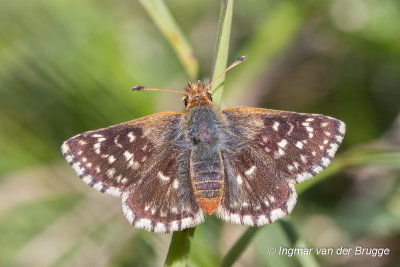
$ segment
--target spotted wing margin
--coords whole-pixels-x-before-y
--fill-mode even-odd
[[[223,110],[226,117],[232,137],[232,138],[237,139],[242,147],[252,147],[258,154],[263,155],[264,159],[271,162],[271,167],[282,177],[294,183],[299,183],[315,176],[328,166],[335,154],[344,137],[346,125],[341,121],[324,115],[300,113],[267,109],[244,107],[234,107]]]
[[[272,167],[270,162],[266,162],[256,151],[250,148],[244,148],[238,153],[231,153],[227,151],[222,152],[225,176],[223,196],[216,212],[218,217],[230,223],[242,224],[252,226],[259,226],[270,223],[289,214],[293,209],[297,199],[295,188],[293,183],[281,178]]]
[[[105,128],[83,133],[73,137],[64,142],[62,146],[62,153],[68,162],[84,182],[96,190],[118,197],[122,197],[122,204],[125,217],[136,227],[157,232],[166,232],[179,230],[196,225],[203,220],[202,212],[193,198],[190,189],[185,187],[190,179],[189,174],[182,170],[182,154],[188,153],[176,146],[182,138],[179,133],[182,114],[173,112],[163,112]]]

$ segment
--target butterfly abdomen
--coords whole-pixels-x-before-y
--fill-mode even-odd
[[[200,207],[206,212],[210,214],[214,213],[221,200],[223,185],[223,176],[222,165],[219,153],[217,149],[208,148],[206,153],[204,153],[206,148],[197,148],[192,151],[191,158],[191,179],[192,185],[196,199]]]

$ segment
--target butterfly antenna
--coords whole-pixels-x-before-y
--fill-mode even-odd
[[[236,60],[221,73],[207,85],[206,89],[208,90],[210,89],[212,84],[216,81],[223,75],[228,71],[236,66],[241,63],[249,57],[247,56],[242,56]]]
[[[180,94],[187,95],[187,93],[185,92],[176,91],[165,89],[152,88],[148,87],[138,86],[136,86],[132,88],[132,91],[155,91],[170,92]]]

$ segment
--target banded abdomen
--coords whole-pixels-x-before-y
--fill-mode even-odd
[[[217,148],[203,147],[197,147],[192,151],[190,160],[191,164],[191,179],[192,185],[197,202],[204,211],[210,214],[214,213],[218,206],[221,200],[223,187],[223,166],[220,154]]]

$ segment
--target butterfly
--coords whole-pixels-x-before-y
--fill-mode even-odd
[[[227,71],[248,57],[243,56],[236,61],[207,86],[200,81],[187,84],[184,96],[185,109],[183,113],[171,112],[162,112],[109,127],[79,134],[62,143],[62,152],[67,161],[85,183],[98,191],[122,198],[122,210],[128,221],[135,227],[155,232],[167,233],[193,227],[205,221],[203,212],[216,215],[223,220],[232,223],[253,226],[259,226],[270,223],[291,213],[297,200],[295,185],[315,176],[329,165],[345,135],[345,124],[341,121],[327,116],[249,107],[231,107],[221,111],[212,102],[211,84]],[[149,90],[170,91],[138,86],[132,90]]]

